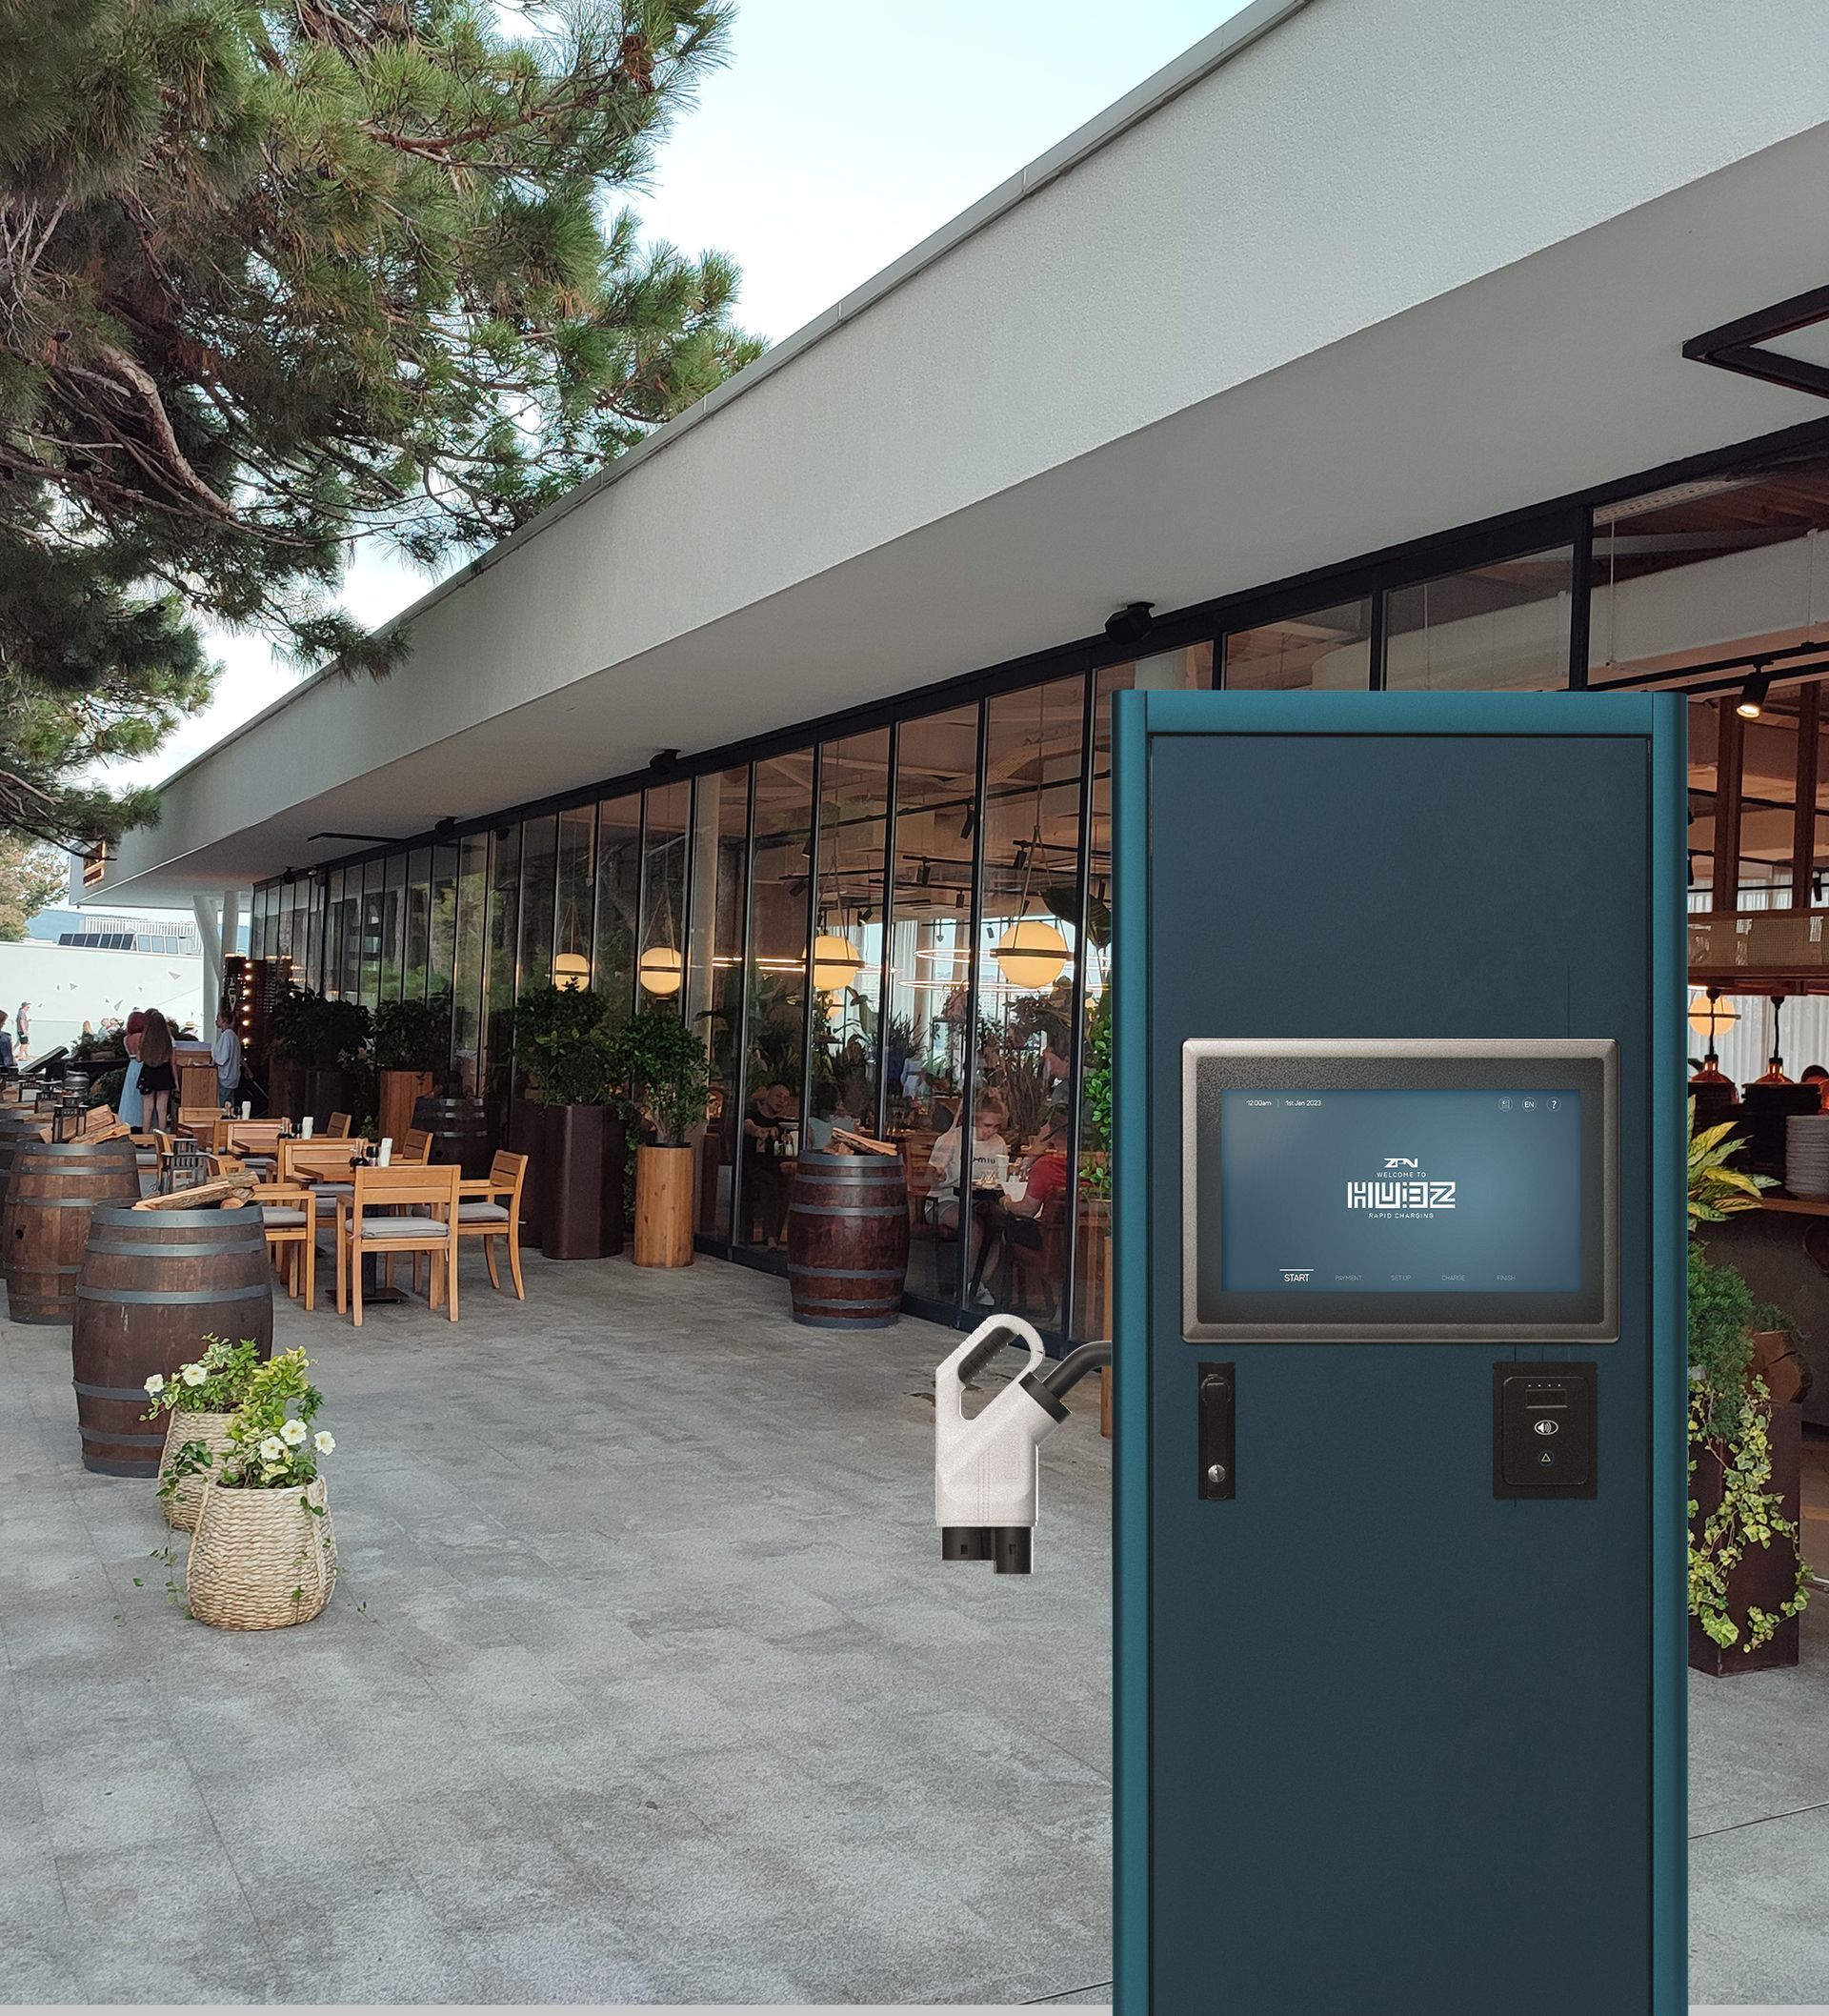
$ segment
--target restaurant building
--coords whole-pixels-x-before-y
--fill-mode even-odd
[[[129,837],[91,897],[114,907],[251,890],[251,955],[327,993],[450,1000],[452,1066],[499,1114],[516,1090],[511,1010],[518,990],[550,976],[686,1016],[706,1036],[717,1102],[698,1153],[697,1235],[705,1251],[778,1266],[779,1179],[742,1149],[741,1114],[774,1084],[808,1140],[846,1123],[901,1139],[916,1201],[909,1306],[959,1320],[993,1292],[1060,1338],[1109,1335],[1109,1235],[1100,1045],[1110,1000],[1110,696],[1130,686],[1335,691],[1683,689],[1690,704],[1692,978],[1739,1007],[1716,1044],[1731,1075],[1757,1076],[1776,1038],[1793,1075],[1829,1047],[1829,16],[1807,0],[1544,0],[1521,10],[1440,0],[1263,0],[410,612],[406,664],[376,686],[320,673],[169,781],[159,826]],[[932,1152],[946,1127],[984,1104],[1007,1152],[1057,1143],[1065,1170],[1033,1247],[960,1240]],[[1541,809],[1516,807],[1520,848]]]

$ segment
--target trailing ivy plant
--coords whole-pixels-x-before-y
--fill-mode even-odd
[[[1772,1489],[1770,1391],[1753,1370],[1752,1333],[1759,1328],[1796,1328],[1782,1312],[1759,1303],[1736,1268],[1709,1260],[1693,1238],[1687,1255],[1689,1401],[1688,1406],[1688,1602],[1690,1612],[1713,1643],[1749,1653],[1768,1643],[1782,1622],[1800,1613],[1808,1601],[1809,1570],[1801,1558],[1798,1526],[1785,1516],[1781,1496]],[[1692,1228],[1753,1207],[1769,1181],[1724,1166],[1735,1143],[1733,1122],[1695,1134],[1692,1099],[1688,1200]],[[1729,1578],[1751,1547],[1776,1544],[1796,1551],[1799,1574],[1792,1594],[1775,1612],[1748,1605],[1744,1631],[1728,1603]],[[1698,1462],[1705,1453],[1719,1466],[1722,1502],[1704,1521],[1694,1490]]]
[[[1094,1153],[1081,1155],[1080,1192],[1090,1198],[1108,1199],[1112,1196],[1111,1157],[1113,1116],[1113,1069],[1112,988],[1107,984],[1088,1013],[1084,1048],[1083,1093],[1084,1149]]]

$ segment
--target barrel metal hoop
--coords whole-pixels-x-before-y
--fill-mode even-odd
[[[83,1441],[91,1442],[164,1448],[165,1435],[123,1430],[112,1430],[90,1423],[79,1423]]]
[[[145,1388],[125,1389],[103,1386],[72,1379],[72,1386],[76,1393],[88,1398],[127,1401],[148,1401],[150,1397]],[[154,1439],[163,1441],[163,1434]]]
[[[838,1217],[860,1220],[895,1217],[905,1215],[905,1207],[900,1203],[886,1206],[880,1205],[869,1207],[814,1205],[794,1200],[790,1202],[790,1215]]]
[[[220,1301],[229,1302],[270,1298],[271,1291],[270,1282],[229,1289],[163,1290],[134,1290],[107,1288],[79,1283],[76,1292],[78,1299],[109,1304],[202,1306]]]
[[[120,1201],[116,1199],[79,1199],[36,1197],[15,1188],[10,1194],[10,1200],[16,1208],[22,1211],[30,1209],[77,1209],[91,1212],[103,1205]]]
[[[791,1278],[800,1278],[858,1280],[899,1280],[903,1279],[905,1269],[860,1270],[810,1266],[789,1262],[786,1271]]]
[[[231,1240],[191,1244],[147,1244],[101,1239],[91,1234],[85,1249],[90,1253],[135,1257],[149,1255],[161,1259],[180,1259],[197,1255],[254,1254],[265,1247],[264,1234],[256,1231],[253,1236]]]

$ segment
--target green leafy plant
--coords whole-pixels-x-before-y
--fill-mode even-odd
[[[1088,1013],[1083,1056],[1083,1128],[1080,1185],[1082,1196],[1108,1200],[1112,1193],[1110,1162],[1113,1113],[1112,987],[1105,987]]]
[[[1691,1614],[1713,1643],[1749,1653],[1769,1642],[1782,1621],[1800,1613],[1807,1602],[1809,1570],[1801,1558],[1798,1526],[1785,1516],[1781,1495],[1772,1489],[1770,1390],[1753,1371],[1753,1331],[1797,1327],[1783,1312],[1758,1301],[1736,1268],[1708,1259],[1693,1237],[1687,1252],[1688,1421],[1688,1603]],[[1691,1225],[1713,1222],[1754,1206],[1768,1181],[1723,1166],[1734,1145],[1732,1122],[1695,1133],[1692,1099],[1688,1202]],[[1773,1612],[1749,1604],[1742,1628],[1729,1603],[1729,1578],[1750,1548],[1776,1544],[1797,1550],[1798,1573],[1792,1595]],[[1704,1520],[1694,1489],[1698,1464],[1705,1455],[1718,1468],[1722,1482],[1721,1502]]]
[[[1757,1207],[1761,1192],[1774,1186],[1772,1179],[1728,1167],[1727,1159],[1740,1144],[1733,1120],[1696,1132],[1696,1102],[1693,1096],[1688,1102],[1689,1129],[1687,1207],[1690,1223],[1716,1222],[1732,1214]]]
[[[624,1074],[618,1064],[606,999],[593,991],[544,984],[530,987],[521,994],[514,1011],[513,1035],[516,1053],[525,1071],[528,1096],[546,1105],[602,1105],[614,1103]]]
[[[709,1105],[710,1065],[702,1038],[677,1016],[663,1009],[649,1009],[636,1014],[614,1035],[613,1047],[618,1078],[627,1083],[632,1109],[653,1128],[659,1145],[683,1146],[687,1131],[706,1118]]]
[[[145,1418],[151,1421],[176,1410],[191,1413],[232,1413],[243,1404],[262,1361],[258,1344],[251,1339],[234,1343],[211,1334],[204,1339],[206,1347],[199,1360],[181,1365],[171,1378],[154,1373],[144,1383],[151,1403]]]
[[[433,995],[429,1000],[403,999],[383,1001],[374,1016],[373,1055],[377,1069],[439,1073],[449,1066],[452,1002],[448,992]]]
[[[269,1026],[271,1042],[287,1059],[306,1067],[328,1070],[347,1069],[365,1059],[374,1025],[369,1010],[357,1001],[329,998],[296,985],[276,989],[270,1004]]]
[[[317,1459],[335,1450],[334,1438],[328,1432],[311,1427],[322,1405],[322,1395],[308,1380],[309,1361],[304,1351],[296,1348],[257,1366],[247,1381],[242,1400],[226,1430],[231,1448],[221,1461],[215,1482],[218,1488],[277,1489],[307,1486],[317,1477]]]

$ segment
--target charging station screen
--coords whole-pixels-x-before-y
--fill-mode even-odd
[[[1535,1086],[1517,1089],[1226,1089],[1219,1095],[1220,1288],[1227,1294],[1573,1294],[1582,1285],[1582,1133],[1579,1091]]]

